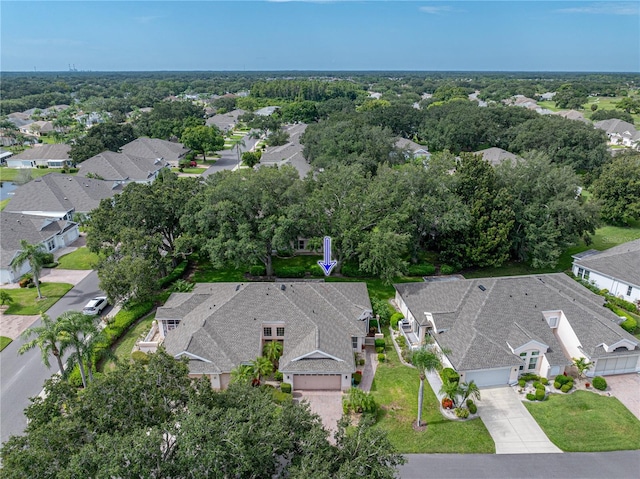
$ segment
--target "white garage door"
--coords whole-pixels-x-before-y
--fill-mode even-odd
[[[638,356],[634,355],[635,356],[624,356],[615,358],[603,359],[598,359],[596,364],[595,375],[600,375],[601,376],[636,372],[638,363]]]
[[[341,375],[294,375],[294,390],[341,390]]]
[[[468,383],[473,380],[478,387],[486,387],[506,385],[509,383],[510,372],[510,368],[505,368],[501,369],[479,370],[465,372],[464,381]]]

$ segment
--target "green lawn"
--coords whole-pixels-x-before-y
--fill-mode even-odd
[[[640,422],[617,398],[602,396],[586,391],[577,391],[569,395],[552,394],[545,402],[524,402],[526,407],[552,442],[565,452],[586,452],[640,449]]]
[[[372,392],[381,409],[378,420],[375,426],[385,430],[392,444],[402,453],[495,453],[495,445],[483,422],[479,418],[467,422],[453,421],[444,418],[440,412],[438,400],[427,382],[425,380],[423,412],[422,420],[427,422],[428,426],[426,430],[421,432],[415,432],[411,424],[417,419],[417,407],[419,380],[417,370],[403,365],[399,360],[394,350],[388,348],[387,361],[379,364],[372,387]],[[388,336],[386,341],[390,343]]]
[[[0,181],[7,181],[11,182],[15,180],[19,177],[20,171],[25,170],[25,169],[12,168],[4,167],[0,167]],[[44,169],[31,168],[27,170],[31,172],[32,178],[37,178],[56,171],[55,169],[44,168]]]
[[[58,260],[60,269],[83,270],[90,270],[94,268],[99,259],[98,255],[92,252],[86,247],[81,247],[71,253],[64,255]]]
[[[155,313],[143,318],[129,328],[128,330],[120,339],[116,344],[113,351],[118,360],[123,361],[127,361],[131,359],[131,353],[135,344],[139,339],[143,339],[150,330],[152,321],[155,319]]]
[[[198,263],[198,264],[191,281],[198,283],[217,282],[241,282],[246,281],[244,274],[249,268],[244,268],[234,269],[233,267],[221,268],[215,268],[207,261]]]
[[[41,282],[41,291],[44,299],[38,300],[36,288],[23,288],[9,289],[5,290],[9,294],[13,301],[5,312],[5,314],[14,315],[37,315],[48,310],[54,304],[71,289],[74,285],[63,283],[51,283]]]
[[[0,336],[0,351],[1,351],[9,345],[13,340],[10,338],[4,336]]]
[[[623,97],[589,97],[587,102],[584,106],[582,112],[586,118],[590,119],[592,114],[591,105],[596,103],[598,106],[598,110],[612,110],[616,108],[615,104],[620,101]],[[556,107],[554,101],[538,101],[537,103],[540,107],[555,111],[560,111],[561,109]],[[632,116],[636,125],[640,124],[640,114],[632,114]]]
[[[11,198],[7,198],[9,199],[1,200],[0,203],[0,211],[4,210],[7,205],[9,202]]]

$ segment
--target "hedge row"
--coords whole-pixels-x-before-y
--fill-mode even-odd
[[[173,271],[167,276],[159,280],[158,283],[159,288],[163,288],[172,284],[173,282],[182,277],[188,265],[188,260],[183,260],[179,265],[175,267]]]

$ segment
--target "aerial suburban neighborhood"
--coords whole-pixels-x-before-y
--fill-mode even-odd
[[[230,49],[223,24],[217,41],[234,67],[209,67],[203,49],[195,63],[184,62],[152,27],[186,15],[181,9],[156,16],[144,4],[131,4],[136,27],[164,45],[153,65],[142,55],[91,71],[47,71],[9,62],[0,82],[0,472],[3,477],[233,477],[244,478],[637,477],[640,445],[640,139],[640,75],[633,67],[578,66],[561,70],[551,54],[534,68],[499,63],[492,72],[467,55],[468,70],[432,66],[393,42],[405,68],[394,67],[375,37],[362,30],[382,63],[371,69],[352,59],[354,71],[322,62],[300,67],[295,58],[265,68],[239,37]],[[291,35],[275,28],[258,40],[320,59],[332,48],[301,45],[317,24],[332,29],[320,12],[343,13],[357,30],[354,14],[369,6],[371,18],[412,21],[415,13],[446,23],[477,8],[473,2],[459,2],[466,9],[399,2],[251,2],[245,14],[255,22],[291,15]],[[625,21],[639,12],[632,5],[605,11],[591,4],[547,11],[548,15],[614,15]],[[193,4],[193,18],[236,18],[228,1]],[[61,39],[34,42],[80,53],[87,42]],[[39,25],[49,7],[37,12],[11,5],[2,16],[26,15]],[[109,19],[121,6],[81,5]],[[493,12],[531,12],[528,5],[504,5]],[[94,48],[105,50],[117,39],[96,38]],[[59,4],[72,19],[83,13]],[[175,32],[188,33],[178,21]]]

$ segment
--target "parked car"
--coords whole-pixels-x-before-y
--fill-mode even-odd
[[[83,309],[81,313],[88,315],[98,315],[108,306],[107,297],[97,297],[92,299],[91,299]]]

